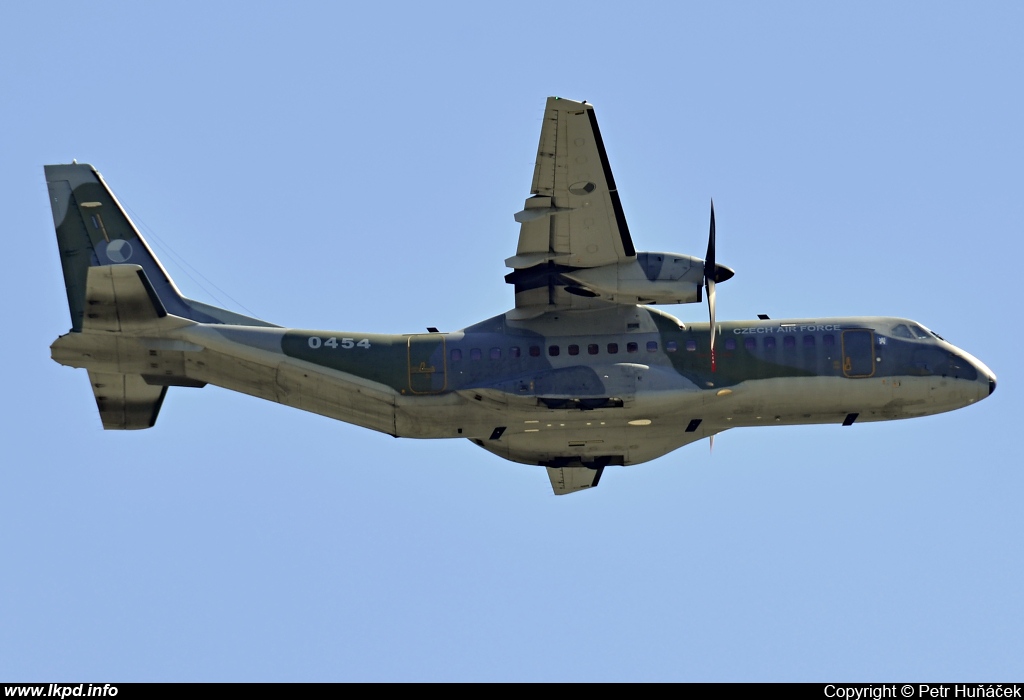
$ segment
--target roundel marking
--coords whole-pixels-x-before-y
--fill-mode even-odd
[[[107,257],[114,263],[123,263],[128,261],[131,257],[133,253],[132,247],[128,241],[121,239],[116,239],[108,243],[106,250]]]

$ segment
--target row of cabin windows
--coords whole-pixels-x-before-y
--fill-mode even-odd
[[[481,360],[484,352],[478,348],[470,348],[469,353],[469,360]],[[502,348],[494,347],[489,350],[489,357],[493,360],[502,360]],[[576,344],[569,344],[566,349],[569,356],[575,356],[581,354],[581,346]],[[508,356],[513,359],[522,357],[521,347],[513,346],[508,349]],[[463,359],[463,349],[451,349],[450,355],[451,361],[459,361]],[[530,357],[538,357],[542,355],[541,346],[533,345],[528,347],[528,353]],[[600,351],[600,345],[595,343],[586,345],[586,352],[590,355],[598,355]],[[561,345],[550,345],[547,349],[548,355],[553,357],[561,355]],[[626,353],[636,353],[640,351],[640,345],[636,342],[628,342],[625,349]],[[617,343],[607,343],[606,348],[607,354],[618,354],[621,346]],[[657,341],[648,341],[645,346],[648,353],[658,352],[659,346]],[[670,341],[669,346],[674,346],[669,351],[677,350],[676,343]]]
[[[782,348],[797,348],[797,335],[784,335],[782,339]],[[765,336],[762,340],[762,347],[766,350],[775,349],[778,345],[776,336]],[[803,335],[802,340],[802,346],[806,348],[813,348],[816,344],[816,335]],[[744,348],[751,351],[757,349],[757,337],[746,337],[744,341]],[[822,346],[831,347],[835,345],[835,337],[831,334],[827,334],[822,337]],[[725,344],[726,350],[735,350],[737,346],[737,338],[727,338]],[[695,341],[688,341],[688,350],[690,350],[689,344]]]
[[[782,348],[795,348],[797,344],[797,335],[787,335],[782,337]],[[768,336],[762,338],[762,345],[765,350],[775,349],[778,345],[776,337]],[[816,335],[803,335],[801,340],[804,348],[813,348],[816,344]],[[743,342],[744,348],[750,351],[757,349],[757,337],[746,337]],[[502,348],[494,347],[489,350],[489,358],[493,360],[502,360]],[[471,348],[469,352],[469,360],[481,360],[484,352],[478,348]],[[541,357],[541,346],[531,344],[528,348],[529,357]],[[508,357],[515,359],[522,356],[521,347],[513,346],[508,349]],[[450,357],[452,361],[461,361],[463,357],[463,349],[456,348],[451,350]],[[835,337],[829,333],[822,337],[822,344],[827,347],[835,346]],[[595,343],[586,345],[587,354],[596,355],[600,354],[600,345]],[[571,356],[580,355],[581,347],[576,344],[569,344],[566,353]],[[553,357],[561,355],[561,345],[549,345],[547,354]],[[737,338],[725,338],[725,350],[735,350],[737,346]],[[640,351],[639,342],[627,342],[626,353],[636,353]],[[619,343],[606,344],[606,354],[618,354],[620,349]],[[697,340],[686,340],[684,346],[686,351],[693,352],[697,350]],[[668,341],[665,345],[666,352],[675,352],[679,350],[679,344],[675,341]],[[658,351],[659,345],[657,341],[647,341],[646,352],[653,353]]]

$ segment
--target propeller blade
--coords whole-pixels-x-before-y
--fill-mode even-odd
[[[715,283],[713,279],[708,279],[706,283],[707,287],[707,294],[709,307],[710,325],[710,338],[711,368],[712,372],[716,372],[715,346],[716,326],[715,303]]]
[[[710,337],[711,371],[716,372],[715,339],[717,330],[716,326],[715,305],[715,281],[716,275],[715,248],[715,222],[714,207],[712,198],[708,248],[705,260],[704,275],[709,308],[710,324]]]
[[[715,218],[713,200],[712,198],[711,205],[710,226],[708,247],[705,262],[705,278],[714,278],[716,265],[715,254]],[[708,274],[710,268],[711,275]]]

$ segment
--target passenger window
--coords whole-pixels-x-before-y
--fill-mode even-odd
[[[597,355],[599,352],[599,344],[588,344],[588,354],[593,355]]]
[[[777,342],[774,337],[766,337],[764,341],[764,348],[767,350],[775,350]]]
[[[532,345],[529,348],[529,355],[532,357],[539,357],[541,354],[540,346]]]
[[[579,346],[574,344],[568,346],[568,355],[575,356],[579,354]]]
[[[607,346],[607,352],[610,354],[618,354],[618,343],[609,343]]]
[[[510,358],[520,358],[521,354],[520,348],[517,346],[512,346],[510,349]]]
[[[491,348],[490,353],[490,359],[495,360],[501,360],[501,348]]]
[[[678,349],[678,345],[676,341],[668,341],[666,344],[666,352],[675,353]]]
[[[638,343],[634,342],[628,342],[627,345],[627,353],[634,353],[638,352]]]
[[[696,340],[687,340],[686,343],[686,350],[690,352],[696,351]]]
[[[557,345],[553,345],[548,347],[548,354],[552,357],[560,355],[560,347]]]
[[[725,350],[736,350],[736,340],[733,338],[727,338],[725,342]]]
[[[470,349],[470,360],[480,360],[482,357],[482,353],[481,349],[477,348]]]
[[[795,348],[796,344],[796,340],[795,336],[788,335],[784,337],[783,344],[783,348]]]
[[[452,361],[462,361],[462,349],[452,349],[450,355]]]
[[[658,345],[657,341],[648,341],[646,345],[648,352],[652,353],[658,351]]]
[[[744,346],[746,350],[751,351],[756,350],[756,339],[752,337],[744,338]]]
[[[815,336],[811,335],[803,335],[803,343],[804,347],[815,347]]]

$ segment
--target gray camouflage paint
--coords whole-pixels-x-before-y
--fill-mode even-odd
[[[425,438],[463,437],[507,460],[545,466],[557,495],[596,485],[604,466],[637,464],[732,427],[886,420],[950,411],[986,398],[995,388],[995,376],[981,362],[909,320],[877,317],[719,322],[714,373],[711,369],[709,324],[683,324],[669,314],[624,300],[651,293],[653,300],[701,300],[702,260],[669,253],[637,253],[635,257],[592,111],[580,134],[593,127],[615,214],[601,234],[631,257],[614,267],[576,267],[547,260],[540,223],[555,212],[570,211],[559,198],[600,196],[603,190],[592,183],[560,193],[551,131],[542,134],[534,194],[518,217],[533,248],[519,249],[507,281],[516,287],[517,309],[455,332],[403,335],[288,329],[183,298],[96,170],[85,164],[44,166],[73,327],[50,346],[55,361],[87,369],[105,429],[133,429],[153,426],[168,387],[217,385],[397,436]],[[549,113],[579,115],[590,106],[548,100]],[[579,298],[563,309],[551,301],[567,293]],[[537,300],[547,298],[553,310],[545,311]],[[622,296],[616,304],[593,298]]]

